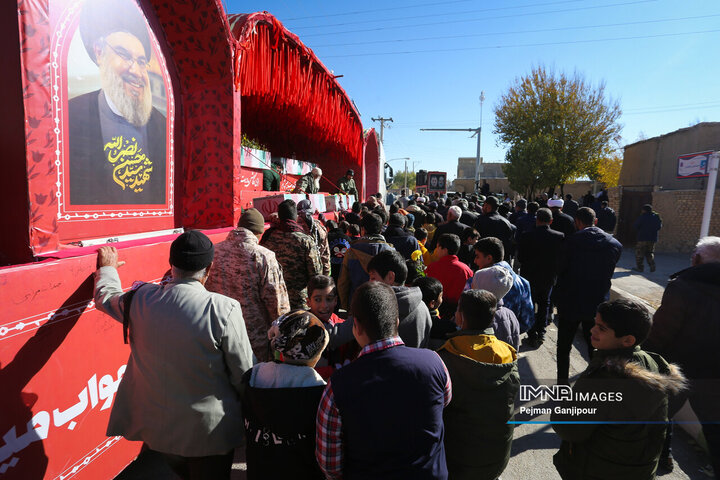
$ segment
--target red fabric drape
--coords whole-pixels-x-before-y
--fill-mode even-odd
[[[301,41],[269,13],[228,15],[233,37],[237,40],[236,55],[235,87],[242,94],[242,129],[245,134],[267,145],[274,155],[289,156],[318,163],[323,169],[328,179],[334,181],[350,167],[356,170],[356,183],[362,184],[357,174],[361,170],[363,146],[362,125],[359,114],[351,101],[334,76]]]

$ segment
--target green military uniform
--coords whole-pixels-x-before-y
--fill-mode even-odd
[[[281,180],[280,175],[274,168],[263,170],[263,191],[280,191],[280,184]]]
[[[312,171],[302,176],[297,182],[293,191],[293,193],[301,193],[314,194],[318,193],[319,188],[317,188],[312,175]]]
[[[348,178],[347,176],[343,176],[338,180],[337,184],[340,192],[349,195],[354,195],[357,200],[358,198],[358,192],[353,178]]]

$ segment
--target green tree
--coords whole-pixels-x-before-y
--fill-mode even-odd
[[[396,171],[390,188],[398,188],[402,189],[405,188],[405,177],[406,175],[404,171]],[[407,172],[407,189],[414,190],[416,183],[416,178],[415,173],[411,172]]]
[[[503,167],[503,171],[507,175],[510,185],[514,190],[524,193],[526,198],[533,198],[534,192],[547,187],[545,183],[545,169],[555,164],[555,158],[553,152],[553,138],[548,135],[541,134],[511,145],[506,157],[507,163]]]
[[[508,145],[507,162],[517,163],[523,167],[510,167],[506,170],[510,183],[519,187],[524,191],[528,188],[547,188],[560,187],[582,176],[596,174],[598,161],[605,155],[611,142],[619,138],[622,126],[616,121],[622,113],[618,103],[606,97],[604,83],[594,87],[577,73],[570,77],[564,74],[558,76],[542,67],[533,69],[528,76],[518,79],[501,98],[495,109],[495,133],[499,135],[498,143]],[[528,183],[528,178],[537,177],[533,183]]]

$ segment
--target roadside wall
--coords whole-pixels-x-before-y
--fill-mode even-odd
[[[653,207],[661,216],[663,220],[663,228],[660,232],[656,250],[663,252],[684,252],[691,253],[698,240],[703,213],[705,192],[696,190],[653,191]],[[711,218],[709,234],[713,236],[720,236],[720,197],[717,193]]]

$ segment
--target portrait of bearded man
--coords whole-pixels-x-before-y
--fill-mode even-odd
[[[166,200],[166,117],[153,107],[151,85],[148,70],[153,53],[146,21],[138,7],[132,0],[86,0],[81,9],[79,29],[82,42],[89,57],[98,66],[100,89],[74,97],[68,103],[69,135],[69,165],[70,205],[121,205],[164,204]]]

